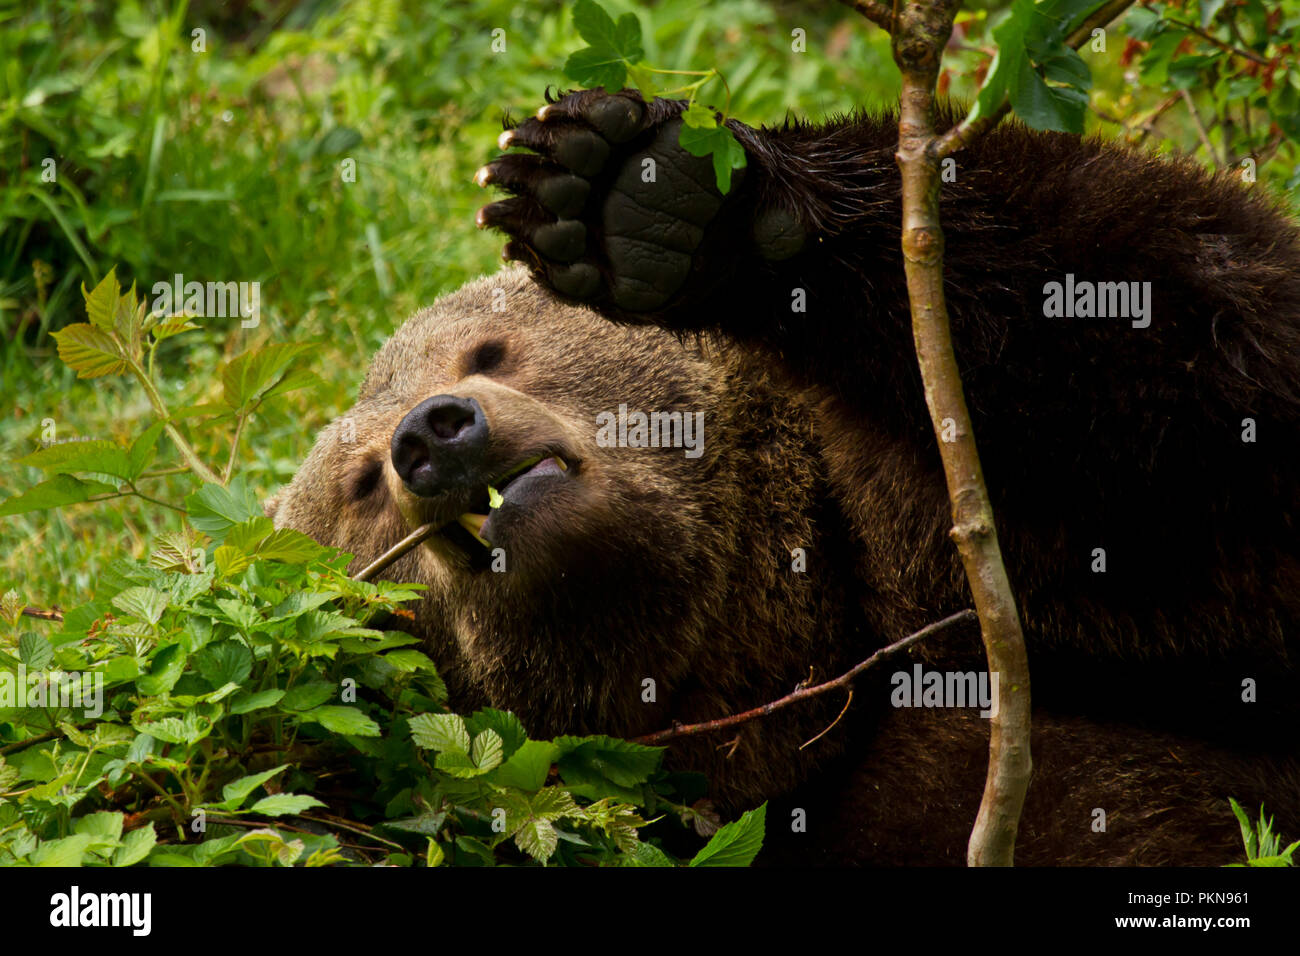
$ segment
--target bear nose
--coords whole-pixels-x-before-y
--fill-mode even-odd
[[[409,412],[398,425],[391,440],[391,459],[396,472],[411,492],[423,497],[431,497],[452,489],[477,483],[489,434],[486,416],[476,400],[441,394],[425,400]]]

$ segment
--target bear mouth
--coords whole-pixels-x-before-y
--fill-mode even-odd
[[[541,454],[523,460],[498,477],[471,494],[469,508],[442,528],[439,533],[471,558],[471,564],[487,557],[493,545],[490,539],[493,518],[503,506],[524,507],[532,486],[543,480],[570,477],[575,470],[570,461],[558,454]]]

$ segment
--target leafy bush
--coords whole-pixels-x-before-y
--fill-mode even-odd
[[[413,636],[379,626],[406,615],[422,586],[355,580],[345,573],[352,556],[317,544],[297,530],[275,529],[242,476],[219,475],[200,460],[177,420],[233,419],[236,437],[256,407],[309,382],[294,366],[302,348],[275,344],[235,356],[221,370],[224,406],[168,412],[151,375],[156,344],[199,327],[185,317],[147,313],[133,290],[123,294],[112,272],[85,297],[89,322],[70,325],[57,335],[61,357],[83,378],[128,373],[153,397],[157,420],[127,445],[104,441],[51,444],[23,460],[52,476],[0,505],[0,513],[14,514],[133,495],[162,506],[142,491],[161,436],[167,433],[189,472],[212,477],[184,499],[185,526],[159,535],[147,561],[117,560],[99,578],[93,599],[67,612],[49,637],[23,628],[25,602],[11,589],[0,605],[0,864],[325,865],[349,861],[473,865],[519,862],[672,866],[679,861],[639,833],[655,813],[708,824],[708,812],[689,806],[701,796],[698,779],[661,770],[662,750],[599,736],[532,740],[515,715],[486,707],[466,717],[446,711],[447,688]],[[720,829],[691,861],[691,865],[747,865],[760,847],[765,812],[761,808]]]

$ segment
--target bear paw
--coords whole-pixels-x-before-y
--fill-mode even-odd
[[[692,272],[695,256],[725,200],[717,188],[710,158],[693,156],[678,145],[683,103],[661,99],[647,104],[634,90],[611,94],[598,90],[573,93],[542,107],[536,116],[501,134],[500,148],[525,147],[532,153],[505,154],[480,169],[475,178],[480,186],[494,185],[514,195],[481,208],[476,219],[480,228],[497,228],[510,236],[502,257],[527,263],[539,279],[559,293],[580,301],[637,313],[658,309],[681,292]]]

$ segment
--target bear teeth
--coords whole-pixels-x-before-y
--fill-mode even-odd
[[[459,516],[457,520],[458,524],[466,530],[478,541],[487,548],[489,544],[479,533],[488,516],[472,513],[467,513]]]

